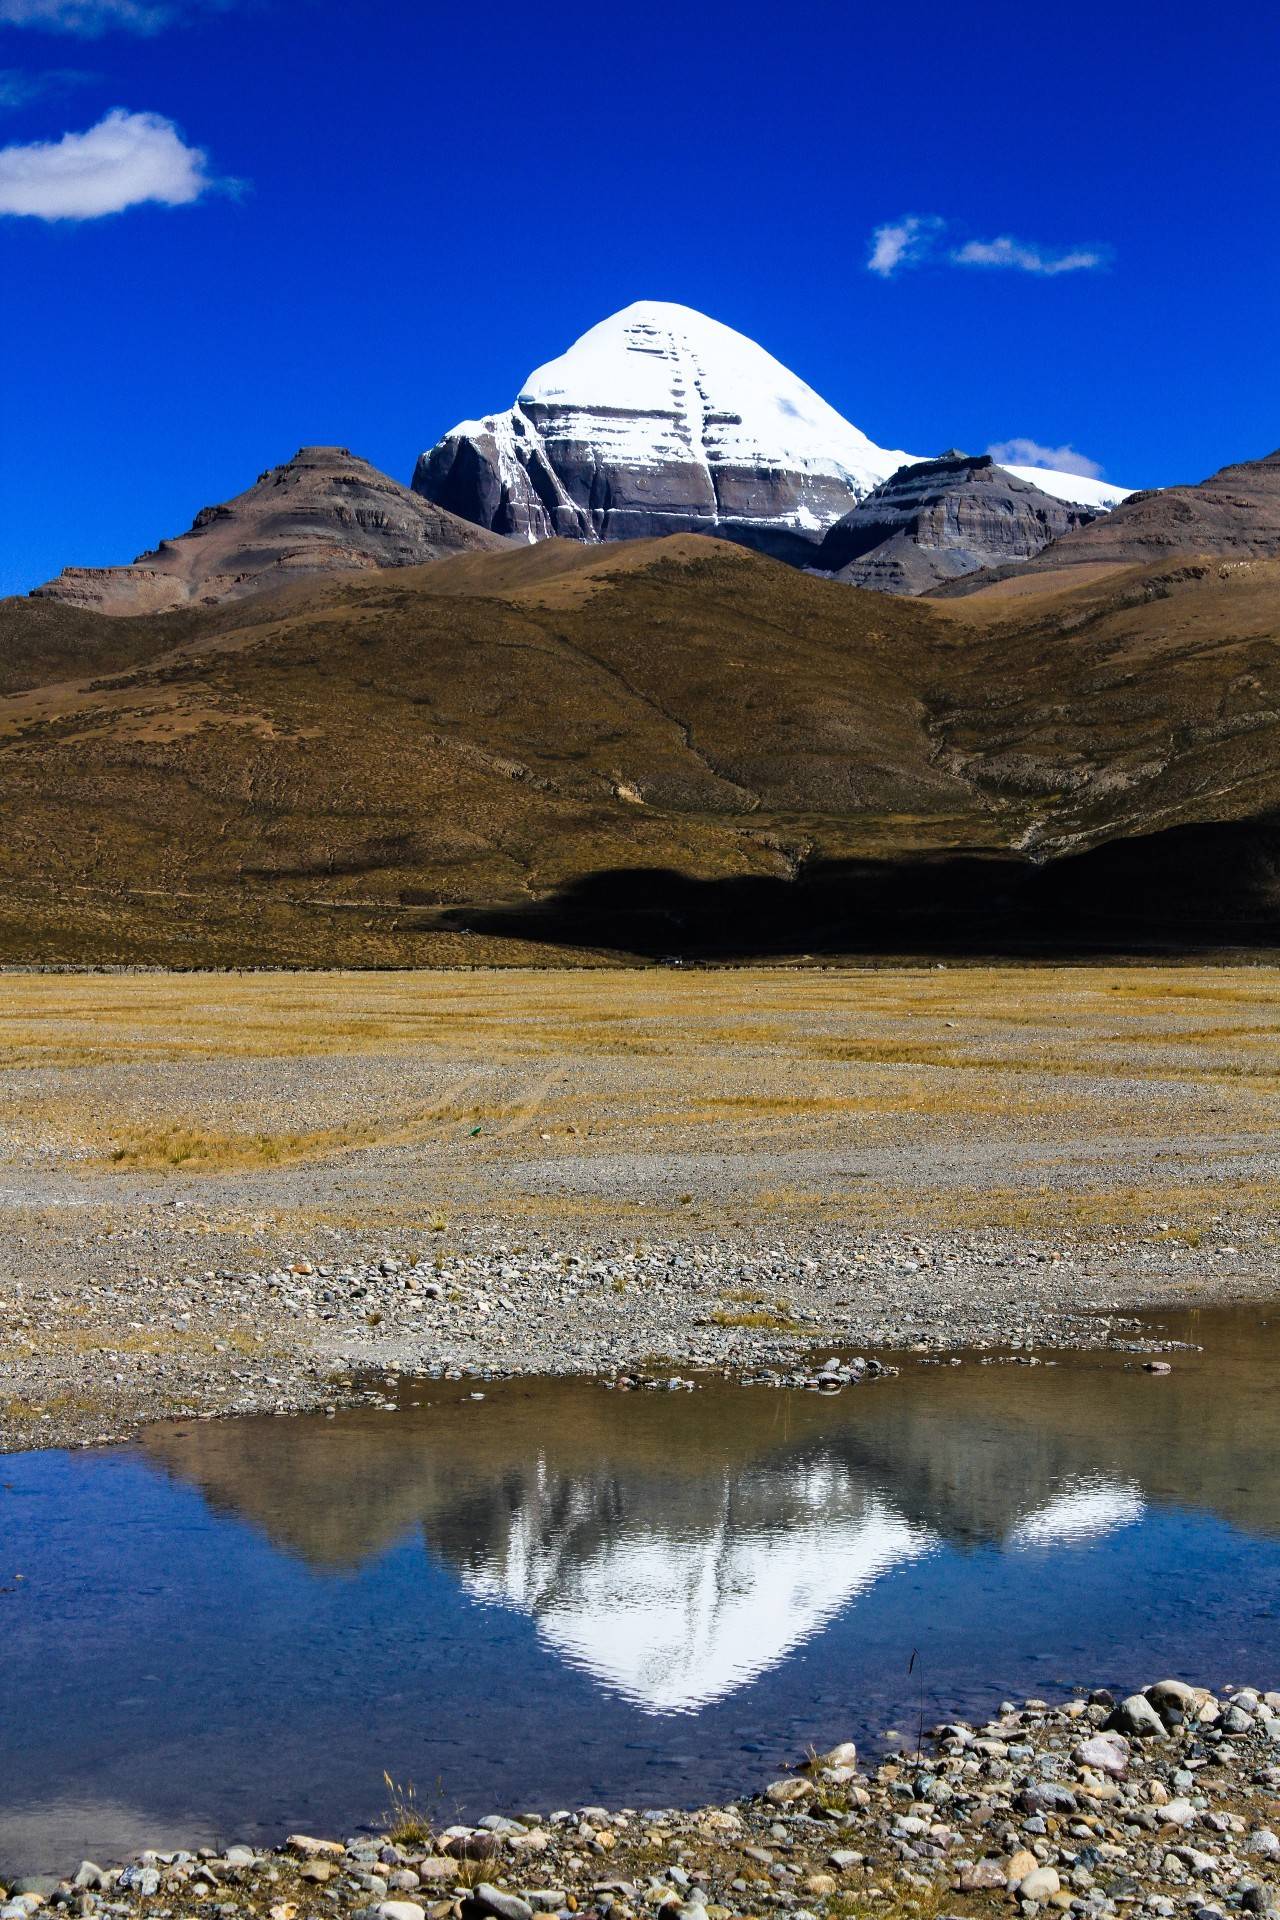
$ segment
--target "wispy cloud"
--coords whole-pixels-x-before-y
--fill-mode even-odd
[[[1056,250],[1003,235],[990,240],[971,239],[948,246],[945,238],[949,224],[939,216],[911,214],[881,225],[872,232],[867,269],[887,280],[903,269],[934,263],[960,267],[1012,271],[1048,276],[1101,269],[1109,263],[1110,250],[1095,246]]]
[[[27,216],[49,221],[98,218],[150,201],[172,206],[191,204],[214,185],[203,150],[186,145],[173,123],[159,115],[114,109],[86,133],[67,133],[59,140],[0,148],[0,215]]]
[[[933,246],[935,236],[942,230],[944,223],[936,216],[905,215],[901,219],[878,226],[872,236],[868,265],[869,270],[887,279],[901,267],[918,263],[927,257]]]
[[[1037,467],[1094,479],[1101,478],[1104,470],[1101,465],[1068,444],[1056,447],[1047,446],[1028,438],[1014,438],[988,446],[987,453],[1000,465]]]
[[[1002,236],[990,241],[969,241],[951,253],[950,259],[959,266],[1012,270],[1039,275],[1053,275],[1098,269],[1107,264],[1107,254],[1101,248],[1076,248],[1062,252],[1052,252],[1037,245],[1020,242],[1009,236]]]
[[[111,31],[123,31],[145,34],[154,33],[178,18],[195,10],[192,0],[0,0],[0,26],[26,27],[50,33],[63,33],[87,37],[97,37]]]
[[[13,110],[35,101],[64,93],[74,87],[88,83],[94,76],[75,70],[26,71],[0,68],[0,112]]]

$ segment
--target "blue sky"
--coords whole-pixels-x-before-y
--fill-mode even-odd
[[[1267,6],[1208,10],[1175,0],[1104,10],[822,0],[782,9],[772,0],[647,0],[643,6],[442,6],[423,0],[0,0],[0,591],[22,591],[69,563],[124,561],[308,442],[344,443],[406,481],[418,451],[460,418],[510,404],[523,377],[599,318],[641,296],[692,304],[759,340],[881,444],[931,450],[1028,438],[1048,448],[1072,447],[1120,484],[1167,484],[1279,445],[1280,146],[1274,135],[1280,13]]]

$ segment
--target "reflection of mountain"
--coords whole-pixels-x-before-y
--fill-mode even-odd
[[[1039,1548],[1090,1541],[1140,1521],[1146,1508],[1140,1490],[1131,1483],[1090,1480],[1068,1487],[1046,1506],[1025,1515],[1008,1533],[1005,1544],[1012,1549]]]
[[[1085,1356],[1054,1368],[927,1369],[831,1399],[710,1385],[694,1396],[615,1396],[588,1382],[506,1383],[475,1404],[442,1383],[418,1391],[435,1403],[398,1414],[353,1413],[328,1422],[252,1420],[157,1429],[144,1440],[148,1456],[318,1570],[353,1570],[420,1527],[427,1547],[478,1601],[522,1610],[563,1657],[651,1711],[695,1710],[777,1663],[882,1576],[938,1546],[1052,1552],[1077,1549],[1140,1520],[1147,1500],[1206,1508],[1258,1532],[1280,1525],[1280,1495],[1268,1470],[1280,1420],[1271,1392],[1276,1336],[1254,1322],[1234,1349],[1204,1316],[1207,1357],[1179,1356],[1173,1376],[1154,1382],[1109,1357]]]
[[[539,1475],[503,1540],[462,1549],[462,1584],[477,1599],[512,1605],[535,1616],[541,1637],[576,1664],[652,1711],[692,1710],[720,1697],[781,1660],[883,1573],[929,1549],[929,1531],[913,1527],[835,1461],[821,1458],[721,1482],[692,1524],[664,1524],[662,1514],[642,1511],[627,1519],[625,1494],[616,1482],[577,1482],[565,1514]],[[602,1504],[612,1524],[600,1526]]]

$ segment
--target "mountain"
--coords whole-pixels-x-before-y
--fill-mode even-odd
[[[436,507],[341,447],[305,447],[286,463],[261,475],[253,487],[225,504],[203,508],[188,532],[139,557],[131,565],[97,569],[69,567],[35,595],[114,615],[160,613],[195,604],[207,605],[256,593],[294,577],[417,565],[451,551],[492,548],[503,544],[497,537]]]
[[[533,372],[510,410],[457,426],[418,461],[414,490],[467,519],[532,541],[554,534],[585,540],[632,538],[689,530],[712,532],[787,556],[808,548],[827,525],[910,456],[878,447],[763,349],[737,332],[686,307],[639,301],[588,330],[565,354]]]
[[[936,460],[902,467],[827,531],[812,563],[816,570],[829,572],[849,584],[895,594],[917,594],[977,569],[1034,556],[1057,536],[1094,518],[1093,512],[1064,503],[994,463],[990,456],[969,457],[952,451]]]
[[[646,954],[970,950],[1272,942],[1280,929],[1280,559],[1080,571],[1012,582],[1021,596],[932,601],[866,593],[699,534],[611,547],[560,541],[457,554],[425,566],[292,582],[285,592],[156,616],[111,618],[46,599],[0,601],[0,959],[11,962],[418,964],[550,959],[582,948]]]
[[[1175,555],[1210,556],[1232,561],[1280,556],[1280,453],[1279,449],[1265,457],[1224,467],[1200,483],[1132,494],[1110,514],[1064,534],[1031,560],[973,580],[955,591],[969,591],[1020,575],[1084,566],[1109,568],[1166,563]]]
[[[914,456],[880,448],[765,350],[739,333],[687,307],[661,302],[637,302],[591,328],[566,353],[532,373],[509,410],[461,423],[418,459],[413,490],[467,520],[532,542],[553,535],[590,541],[645,537],[680,531],[706,531],[804,565],[826,529]],[[1077,476],[1045,472],[1035,482],[1058,497],[1105,505],[1124,492]]]

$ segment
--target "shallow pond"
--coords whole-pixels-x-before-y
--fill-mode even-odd
[[[128,1449],[0,1457],[0,1867],[53,1872],[149,1846],[279,1839],[292,1828],[344,1835],[385,1808],[384,1770],[448,1817],[593,1802],[641,1807],[700,1802],[757,1788],[805,1745],[853,1735],[873,1750],[950,1714],[988,1714],[1004,1698],[1183,1673],[1210,1683],[1280,1679],[1280,1317],[1255,1309],[1160,1317],[1162,1336],[1204,1343],[1156,1379],[1130,1354],[1061,1355],[1057,1365],[920,1366],[832,1397],[710,1382],[695,1393],[618,1394],[588,1382],[459,1383],[405,1383],[400,1411],[166,1425]]]

